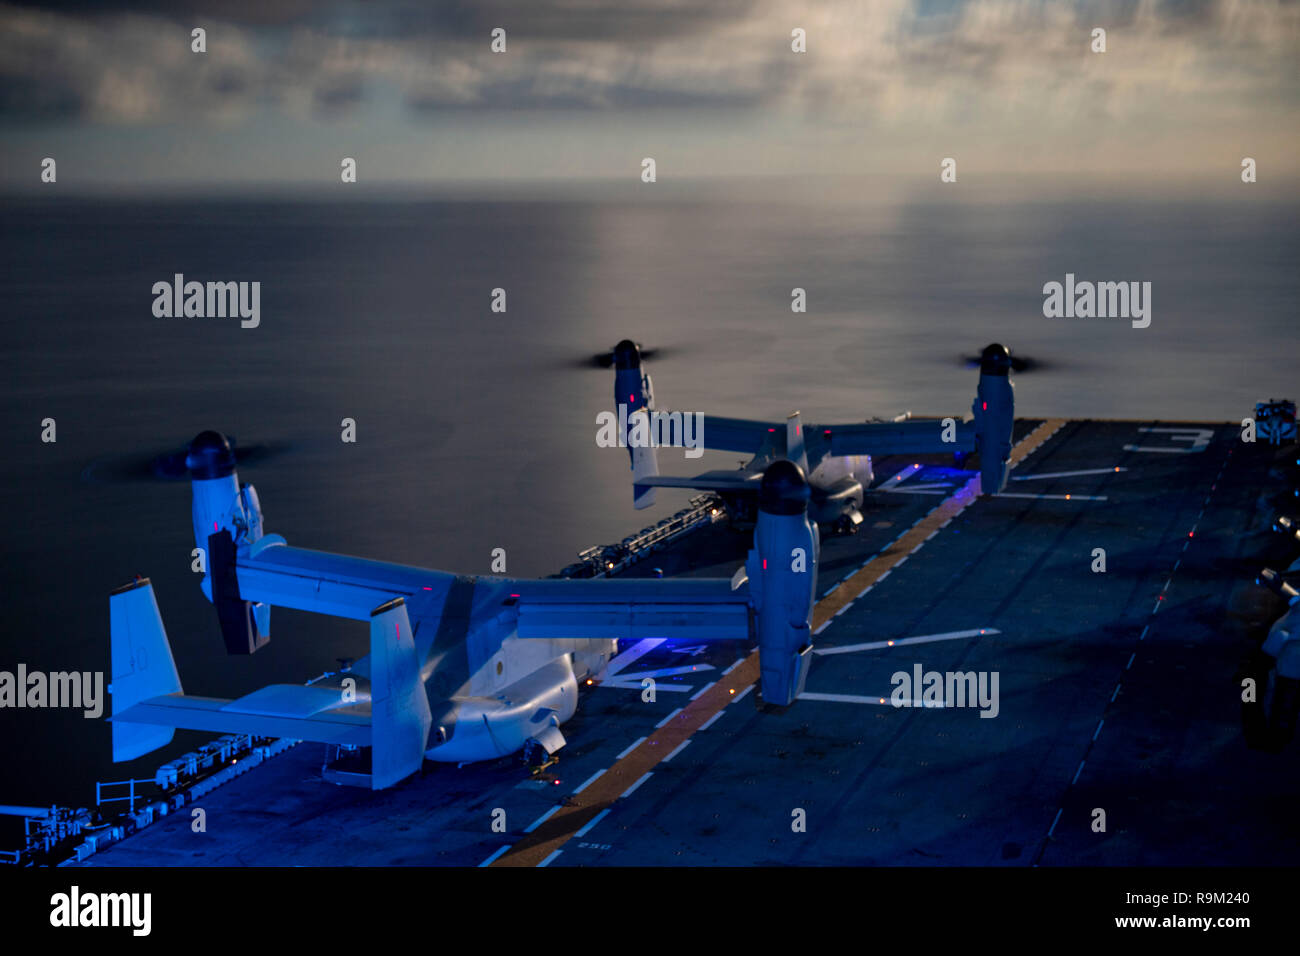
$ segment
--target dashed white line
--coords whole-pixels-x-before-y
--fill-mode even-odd
[[[616,760],[621,760],[634,750],[648,738],[646,736],[642,736],[633,742],[623,751],[617,755]]]
[[[592,783],[604,774],[606,773],[608,768],[598,771],[586,780],[586,781],[573,791],[574,795],[580,793]]]
[[[610,813],[612,808],[606,808],[594,817],[586,824],[575,833],[575,837],[584,837],[606,816]]]
[[[710,726],[723,716],[725,709],[719,711],[704,724],[699,729],[699,731],[707,730]]]
[[[478,865],[479,868],[487,867],[510,849],[512,845],[505,845],[500,848]]]
[[[560,809],[561,805],[557,804],[528,826],[523,832],[530,833],[537,829],[543,823]]]
[[[683,707],[678,707],[671,712],[655,725],[655,729],[659,729],[666,725],[674,717],[684,709]]]
[[[707,684],[693,694],[689,699],[694,700],[698,698],[715,685],[718,681],[714,681]]]
[[[1059,808],[1058,811],[1048,832],[1048,838],[1052,837],[1057,824],[1063,812],[1063,808]]]
[[[630,787],[620,795],[620,799],[625,798],[634,792],[653,775],[653,771],[649,771],[640,778]]]
[[[742,699],[752,691],[757,684],[751,684],[738,694],[734,696],[733,703]]]
[[[688,738],[666,756],[665,756],[661,762],[665,763],[670,761],[687,746],[691,743],[691,739]]]
[[[1084,767],[1086,761],[1081,761],[1079,766],[1074,777],[1071,782],[1071,786],[1072,785],[1077,782],[1082,771]]]
[[[1092,740],[1094,743],[1097,739],[1097,738],[1101,731],[1104,724],[1104,719],[1101,719],[1093,735]]]
[[[549,865],[554,860],[563,852],[561,849],[557,849],[550,854],[537,865],[538,868],[545,867]]]

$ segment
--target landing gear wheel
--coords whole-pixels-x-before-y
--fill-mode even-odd
[[[532,776],[540,776],[545,771],[558,763],[559,757],[552,754],[548,754],[544,747],[536,740],[529,740],[526,744],[524,750],[524,761]]]

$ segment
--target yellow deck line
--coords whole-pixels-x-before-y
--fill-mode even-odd
[[[729,703],[759,678],[759,656],[757,649],[701,696],[688,703],[669,723],[654,732],[594,782],[494,862],[490,866],[536,866],[570,840],[591,819],[618,800],[620,796]],[[932,510],[921,521],[822,600],[814,608],[812,627],[814,631],[852,600],[861,590],[879,580],[941,525],[966,508],[980,493],[980,480],[978,475]],[[1064,418],[1045,420],[1011,450],[1009,470],[1025,458],[1067,422]]]

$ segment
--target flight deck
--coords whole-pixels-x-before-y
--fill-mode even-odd
[[[857,534],[822,537],[812,664],[803,696],[784,712],[757,706],[757,657],[745,644],[654,639],[625,642],[600,679],[584,687],[557,763],[533,778],[517,756],[463,766],[435,765],[387,790],[375,792],[323,782],[327,745],[301,742],[84,861],[91,866],[322,865],[590,866],[727,865],[1291,865],[1300,855],[1300,826],[1293,808],[1300,781],[1294,741],[1280,754],[1249,748],[1243,736],[1240,669],[1281,604],[1252,580],[1264,565],[1281,560],[1270,525],[1292,490],[1275,463],[1277,447],[1243,443],[1237,425],[1117,421],[1017,420],[1011,478],[999,497],[974,496],[974,472],[954,468],[952,457],[880,458]],[[622,572],[625,576],[730,576],[744,560],[751,538],[721,522],[703,523]],[[964,704],[927,699],[910,678],[930,673],[979,676]],[[192,829],[192,807],[205,810],[205,832]]]

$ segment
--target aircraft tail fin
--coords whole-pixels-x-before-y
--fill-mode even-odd
[[[371,788],[376,790],[385,788],[419,770],[422,765],[432,720],[430,705],[421,677],[420,666],[404,599],[396,598],[372,610],[370,629],[371,667],[371,730],[372,752]]]
[[[805,475],[809,472],[805,445],[804,432],[800,418],[800,412],[796,411],[788,416],[786,426],[786,458],[798,465]]]
[[[149,578],[140,578],[110,594],[111,648],[111,692],[114,716],[120,714],[141,701],[164,695],[182,693],[181,685],[161,616]],[[170,743],[174,735],[174,727],[114,721],[112,725],[113,760],[117,762],[134,759]]]

